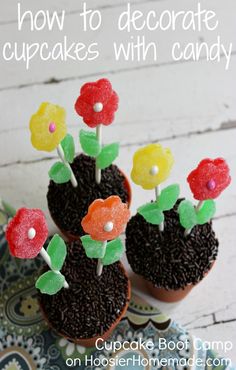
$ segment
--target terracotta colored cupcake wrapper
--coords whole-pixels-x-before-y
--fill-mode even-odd
[[[131,284],[126,271],[121,263],[120,264],[121,268],[123,272],[127,279],[128,283],[127,292],[126,303],[118,318],[116,319],[114,323],[112,323],[109,329],[101,335],[96,336],[91,338],[77,338],[69,337],[57,331],[53,326],[49,320],[40,301],[39,300],[39,305],[43,316],[49,327],[53,330],[60,336],[76,344],[81,345],[81,346],[91,348],[89,347],[94,347],[97,339],[102,338],[103,340],[107,340],[110,336],[123,317],[124,317],[128,308],[131,296]]]
[[[212,269],[215,263],[215,261],[214,261],[211,266],[208,272],[206,272],[202,280],[198,283],[194,285],[195,284],[190,284],[185,287],[182,290],[182,288],[175,290],[168,290],[164,288],[159,287],[155,287],[152,283],[144,279],[145,284],[148,290],[153,297],[161,301],[165,302],[172,303],[180,301],[186,297],[191,291],[194,287],[198,285],[209,273]]]
[[[65,231],[56,221],[52,214],[51,213],[49,208],[49,212],[54,222],[57,227],[61,232],[67,239],[70,242],[78,240],[81,236],[82,235],[75,235],[69,232],[70,231]],[[124,186],[127,191],[128,197],[128,198],[127,202],[129,209],[131,204],[132,198],[132,191],[130,183],[127,177],[121,169],[119,169],[120,173],[123,175],[124,179]]]

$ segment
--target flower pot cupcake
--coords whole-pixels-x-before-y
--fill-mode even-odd
[[[76,111],[86,125],[92,129],[96,128],[96,132],[81,130],[79,134],[79,140],[83,153],[75,157],[75,146],[73,138],[67,131],[65,120],[66,115],[63,108],[49,103],[43,103],[35,114],[31,118],[30,125],[32,145],[37,149],[50,152],[56,149],[60,160],[53,165],[49,172],[50,181],[47,196],[49,211],[56,225],[69,240],[77,240],[84,232],[80,222],[86,213],[89,206],[97,198],[105,199],[112,195],[118,195],[124,203],[131,204],[131,189],[128,179],[116,165],[112,164],[119,154],[119,143],[114,143],[107,145],[102,144],[102,127],[109,125],[113,122],[115,113],[118,108],[118,96],[107,79],[102,79],[96,82],[83,85],[75,105]]]
[[[197,167],[188,175],[187,180],[194,197],[199,203],[195,206],[188,200],[179,198],[180,189],[176,183],[161,190],[160,184],[168,178],[174,161],[171,151],[158,144],[152,144],[138,150],[134,156],[131,176],[134,182],[146,189],[155,189],[155,200],[140,207],[136,215],[131,218],[126,229],[126,251],[128,260],[134,272],[143,277],[146,283],[147,288],[154,297],[162,301],[171,302],[179,301],[187,295],[195,285],[199,283],[208,273],[216,260],[218,252],[218,242],[213,229],[211,220],[215,212],[215,204],[214,200],[229,184],[231,180],[227,163],[222,158],[202,160]]]
[[[98,338],[107,339],[127,310],[130,298],[130,283],[125,270],[119,261],[124,251],[124,246],[118,237],[125,227],[130,215],[127,204],[122,202],[118,196],[111,196],[105,200],[97,199],[90,205],[87,215],[83,218],[82,223],[84,230],[88,234],[73,242],[65,244],[63,240],[57,235],[52,238],[46,250],[42,246],[47,237],[47,227],[43,213],[39,210],[20,209],[9,224],[6,233],[11,253],[15,256],[21,258],[34,258],[40,253],[49,267],[44,268],[42,274],[36,282],[36,288],[40,289],[39,298],[40,306],[44,317],[48,324],[60,335],[74,342],[86,347],[94,346]]]

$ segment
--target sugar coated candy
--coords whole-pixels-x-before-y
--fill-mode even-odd
[[[56,149],[56,148],[60,143],[66,135],[67,130],[65,120],[66,112],[62,107],[47,102],[43,102],[40,106],[37,112],[32,116],[30,121],[31,141],[33,146],[38,150],[50,152]]]
[[[85,232],[90,235],[92,239],[99,241],[103,241],[115,239],[118,235],[119,236],[124,229],[127,223],[130,216],[130,212],[126,203],[122,203],[121,199],[117,196],[111,196],[105,200],[99,199],[95,200],[89,207],[87,215],[83,219],[81,224]]]
[[[80,94],[75,104],[75,109],[78,114],[82,117],[84,122],[90,127],[93,128],[101,124],[105,125],[109,125],[113,122],[114,118],[114,114],[118,107],[118,96],[114,90],[113,92],[112,86],[109,80],[105,79],[101,79],[96,82],[87,83],[83,85],[80,91]]]
[[[131,174],[131,177],[134,183],[141,186],[145,189],[152,189],[167,179],[169,175],[174,162],[173,156],[169,148],[164,148],[159,144],[150,144],[136,151],[133,158],[133,166]]]
[[[226,161],[222,158],[211,159],[207,158],[202,160],[194,170],[188,175],[187,180],[189,184],[191,190],[195,199],[200,200],[214,199],[218,197],[225,188],[230,184],[231,180],[229,168]]]
[[[25,259],[29,258],[34,258],[38,255],[44,244],[47,238],[48,234],[48,229],[44,213],[39,209],[34,209],[20,208],[17,212],[13,219],[9,223],[7,227],[6,234],[6,238],[8,242],[10,251],[11,254],[16,257]]]

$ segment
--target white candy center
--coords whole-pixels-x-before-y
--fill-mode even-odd
[[[150,172],[149,170],[150,175],[154,176],[158,174],[159,170],[158,166],[155,165],[151,167]]]
[[[110,222],[107,222],[104,226],[104,231],[109,232],[111,232],[112,231],[114,226],[112,222],[108,221]]]
[[[30,240],[34,239],[34,238],[36,235],[36,230],[34,228],[30,228],[28,231],[28,237]]]
[[[103,104],[100,102],[98,102],[94,104],[93,108],[94,112],[101,112],[103,109]]]

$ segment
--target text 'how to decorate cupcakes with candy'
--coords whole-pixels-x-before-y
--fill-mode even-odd
[[[126,229],[126,252],[129,263],[134,272],[144,278],[147,287],[153,296],[163,301],[174,302],[182,299],[190,292],[192,288],[202,280],[211,269],[218,255],[218,241],[212,228],[212,218],[216,212],[214,199],[229,185],[231,180],[227,163],[222,158],[210,159],[203,159],[196,168],[188,175],[187,180],[194,197],[199,203],[195,206],[188,200],[179,198],[180,190],[179,185],[173,184],[161,190],[159,185],[168,178],[174,162],[170,149],[164,148],[159,144],[151,144],[138,150],[134,156],[131,176],[133,181],[144,189],[155,189],[156,200],[140,207],[136,215],[131,218]]]
[[[84,234],[81,221],[85,215],[90,204],[96,199],[105,199],[112,195],[118,195],[122,201],[130,205],[131,199],[131,190],[129,182],[124,174],[113,162],[119,155],[119,143],[103,145],[102,140],[102,127],[112,124],[116,112],[118,108],[118,96],[107,79],[102,79],[92,83],[87,83],[82,86],[79,96],[75,104],[75,110],[83,119],[84,123],[91,128],[96,128],[96,132],[80,130],[79,137],[80,144],[84,153],[75,156],[75,145],[73,137],[67,131],[66,122],[66,112],[62,107],[48,103],[42,103],[37,112],[32,116],[30,121],[31,141],[33,146],[38,150],[50,152],[56,149],[60,160],[53,165],[49,172],[50,181],[47,195],[48,207],[51,215],[55,223],[64,235],[70,240],[75,240]]]
[[[49,242],[47,249],[43,248],[48,236],[48,229],[44,213],[39,209],[32,209],[22,208],[18,210],[13,218],[9,223],[6,230],[6,238],[8,242],[10,252],[14,257],[26,259],[36,258],[40,254],[48,265],[44,268],[35,285],[40,292],[39,297],[40,306],[46,321],[58,334],[74,342],[86,347],[93,347],[98,338],[107,339],[126,312],[129,303],[131,291],[129,279],[120,261],[122,255],[124,251],[124,247],[119,236],[124,230],[130,216],[130,212],[126,203],[122,203],[121,199],[117,196],[111,196],[104,200],[98,198],[90,205],[87,213],[82,221],[82,226],[86,235],[75,241],[66,244],[60,236],[55,234]]]

